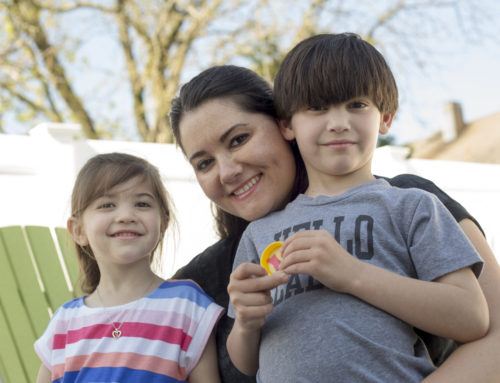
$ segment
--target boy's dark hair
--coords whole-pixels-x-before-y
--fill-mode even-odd
[[[242,110],[249,113],[263,114],[277,121],[277,117],[274,105],[272,87],[267,81],[255,72],[247,68],[231,65],[213,66],[203,71],[181,87],[178,97],[174,98],[171,103],[170,120],[172,130],[177,144],[183,149],[180,131],[180,124],[184,115],[209,101],[219,99],[226,99],[231,101]],[[212,209],[216,224],[217,234],[222,238],[240,236],[248,224],[246,220],[228,213],[221,209],[216,205],[212,203]],[[304,191],[308,183],[302,160],[296,146],[291,146],[297,165],[297,173],[294,188],[292,192],[292,199],[299,192]],[[203,125],[199,129],[207,129]]]
[[[390,114],[396,112],[398,105],[398,92],[396,83],[392,73],[383,56],[370,44],[352,32],[341,34],[321,34],[305,39],[297,45],[286,55],[279,68],[274,83],[274,99],[278,118],[289,122],[295,112],[306,106],[323,106],[341,103],[356,97],[365,96],[370,98],[376,105],[382,114]]]

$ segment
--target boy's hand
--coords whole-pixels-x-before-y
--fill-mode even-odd
[[[279,270],[283,271],[288,274],[305,274],[311,276],[332,290],[340,292],[348,292],[350,283],[354,281],[361,262],[346,251],[333,237],[330,233],[324,230],[306,230],[297,232],[285,240],[281,248],[281,253],[283,260],[280,265]]]
[[[228,287],[228,291],[235,314],[235,319],[241,328],[247,331],[254,331],[260,329],[265,322],[265,316],[272,311],[273,307],[270,291],[280,285],[289,281],[289,277],[283,272],[278,272],[268,275],[265,269],[259,265],[251,263],[243,263],[237,267],[231,275]]]

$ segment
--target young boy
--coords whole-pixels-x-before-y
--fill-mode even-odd
[[[277,273],[263,277],[261,272],[248,278],[283,278],[283,272],[289,275],[289,281],[270,291],[247,291],[244,275],[232,275],[228,290],[232,301],[228,313],[236,318],[227,345],[232,361],[244,374],[256,375],[259,382],[420,382],[434,370],[422,342],[415,333],[415,328],[460,342],[467,342],[483,336],[489,327],[487,305],[476,278],[482,266],[481,260],[452,217],[434,196],[416,189],[392,188],[384,179],[376,179],[371,172],[371,162],[379,133],[386,134],[391,126],[398,104],[397,88],[390,68],[377,50],[354,34],[326,35],[313,36],[298,44],[285,58],[275,80],[275,100],[282,133],[287,140],[296,141],[304,161],[309,181],[308,189],[282,210],[250,224],[243,235],[235,258],[234,269],[245,262],[258,263],[264,249],[273,241],[284,241],[280,251],[283,259]]]

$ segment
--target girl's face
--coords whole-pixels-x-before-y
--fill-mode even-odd
[[[185,114],[180,123],[180,132],[181,140],[186,156],[193,167],[199,183],[207,197],[225,211],[248,221],[255,220],[281,207],[287,200],[295,179],[295,162],[290,146],[282,137],[276,122],[265,114],[251,113],[242,110],[230,99],[214,99]]]
[[[100,268],[107,264],[122,265],[143,262],[149,264],[149,257],[161,239],[161,221],[159,203],[149,182],[145,181],[143,177],[137,176],[112,188],[107,194],[96,199],[87,207],[78,221],[69,221],[68,227],[74,238],[76,243],[82,246],[90,245]]]

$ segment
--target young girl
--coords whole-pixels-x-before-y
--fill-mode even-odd
[[[213,330],[223,310],[194,283],[186,280],[163,280],[154,274],[150,266],[157,248],[161,243],[172,216],[168,197],[157,169],[145,160],[123,153],[100,154],[90,159],[78,174],[72,194],[72,214],[67,226],[75,242],[83,276],[82,289],[87,295],[66,303],[56,311],[43,335],[35,344],[35,349],[43,363],[39,371],[37,382],[185,382],[220,382],[217,364]]]

